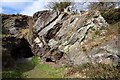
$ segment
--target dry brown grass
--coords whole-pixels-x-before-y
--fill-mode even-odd
[[[109,65],[103,64],[101,64],[99,63],[95,65],[88,63],[81,65],[77,67],[73,67],[69,69],[68,70],[65,75],[65,77],[80,78],[101,78],[105,79],[110,78],[120,78],[120,72],[119,74],[120,70],[117,68]]]
[[[107,28],[107,32],[105,33],[106,34],[98,37],[96,37],[90,40],[88,40],[85,42],[83,42],[82,47],[87,50],[85,51],[88,52],[92,49],[96,47],[104,44],[108,41],[112,39],[113,39],[113,40],[117,38],[118,34],[118,23],[112,25],[110,25],[108,30]],[[96,35],[95,34],[95,36],[96,36]]]
[[[29,31],[29,29],[21,29],[20,31],[22,35],[26,37],[28,35]]]

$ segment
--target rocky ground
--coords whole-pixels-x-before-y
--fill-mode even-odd
[[[104,74],[95,75],[96,74],[99,73],[103,73],[108,77],[118,77],[119,75],[120,58],[119,49],[119,33],[118,28],[119,22],[112,25],[107,23],[105,19],[101,16],[100,12],[95,10],[89,11],[82,14],[68,14],[64,12],[60,12],[60,13],[52,11],[40,11],[35,13],[32,17],[24,15],[16,14],[18,15],[10,15],[2,14],[2,45],[2,61],[3,71],[7,68],[14,67],[15,69],[18,64],[18,63],[25,62],[23,58],[28,58],[34,56],[32,55],[39,57],[43,63],[46,62],[50,64],[54,65],[54,67],[63,67],[67,66],[66,71],[62,73],[62,77],[80,77],[84,78],[89,77],[98,77]],[[31,70],[35,73],[41,67]],[[85,75],[87,71],[93,75],[89,74]],[[113,74],[107,75],[106,74],[112,73],[113,71]],[[79,68],[80,65],[85,65],[81,67]],[[21,62],[19,60],[23,59]],[[97,68],[99,67],[100,71]],[[106,70],[106,73],[103,72]],[[30,74],[28,73],[28,75],[32,75]],[[50,74],[49,76],[46,77],[50,77]],[[109,65],[110,67],[107,66]],[[110,71],[108,70],[111,69]],[[115,76],[110,76],[113,75]]]

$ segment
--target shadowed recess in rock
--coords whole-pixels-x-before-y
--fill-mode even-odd
[[[16,45],[16,47],[12,49],[11,54],[11,55],[14,59],[21,58],[28,58],[33,56],[32,49],[31,51],[30,45],[27,41],[26,39],[22,38],[20,41],[20,43]]]

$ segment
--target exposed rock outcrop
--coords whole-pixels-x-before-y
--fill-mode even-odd
[[[34,54],[39,56],[45,60],[51,59],[49,60],[56,62],[61,63],[63,59],[62,58],[66,59],[67,63],[70,64],[78,65],[84,63],[92,62],[93,63],[100,62],[104,63],[109,63],[108,60],[109,57],[110,59],[109,61],[114,63],[117,65],[119,62],[118,50],[113,50],[113,48],[111,48],[108,50],[104,49],[101,49],[100,46],[103,47],[102,44],[104,44],[111,39],[109,37],[109,39],[105,41],[102,41],[104,38],[109,27],[109,26],[102,16],[101,16],[99,11],[93,11],[85,12],[85,13],[81,15],[81,14],[70,15],[66,13],[62,12],[64,13],[57,14],[56,12],[48,11],[42,11],[44,12],[34,13],[40,16],[39,17],[37,20],[35,16],[35,23],[32,30],[32,39],[33,42],[31,43]],[[108,46],[106,45],[108,44],[104,45],[107,47],[113,47],[109,43]],[[97,38],[99,42],[92,42],[95,40],[97,40]],[[94,44],[92,44],[84,45],[87,43],[92,43]],[[115,58],[115,59],[110,58],[110,57],[111,56]],[[109,53],[109,51],[111,49],[112,52]],[[100,56],[104,54],[104,57]],[[99,46],[99,48],[97,47]],[[116,45],[117,47],[117,44]]]
[[[27,34],[27,32],[30,30],[28,30],[31,26],[32,28],[33,22],[32,17],[24,15],[18,14],[16,15],[12,14],[14,15],[10,15],[2,14],[2,34],[11,35],[15,37],[20,37],[24,35],[25,38]]]
[[[7,33],[7,38],[3,36],[3,43],[2,48],[3,46],[3,53],[8,50],[8,53],[12,53],[11,55],[14,57],[12,54],[19,53],[24,53],[26,54],[21,56],[25,56],[29,53],[33,53],[41,58],[43,61],[52,62],[62,65],[63,64],[75,65],[79,65],[85,63],[100,63],[111,64],[116,66],[119,65],[120,61],[120,55],[118,51],[118,42],[117,35],[106,35],[109,29],[109,25],[104,19],[101,15],[99,11],[92,11],[86,12],[82,14],[70,14],[63,12],[60,13],[52,11],[47,10],[45,11],[40,11],[36,13],[33,16],[33,20],[31,17],[19,15],[3,15],[3,22],[2,20],[3,26],[2,25],[3,31],[3,35],[5,34],[6,35]],[[4,47],[5,44],[9,45],[8,41],[10,44],[14,45],[9,48],[10,47]],[[17,46],[19,50],[15,52],[14,47]],[[14,39],[9,41],[8,37]],[[26,44],[25,40],[28,42],[26,46],[23,44]],[[25,43],[21,43],[21,42],[25,42]],[[23,49],[27,48],[26,49],[26,50]]]
[[[10,15],[2,14],[2,60],[3,68],[6,67],[14,67],[15,65],[15,61],[19,58],[25,58],[33,56],[32,49],[31,51],[30,45],[28,41],[28,38],[29,28],[31,28],[33,24],[32,21],[32,17],[31,17],[24,15],[16,14],[18,15]]]

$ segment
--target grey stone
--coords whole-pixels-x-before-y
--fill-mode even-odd
[[[90,55],[91,57],[92,62],[95,63],[97,63],[95,62],[107,64],[114,65],[115,66],[120,65],[119,61],[120,63],[120,59],[117,46],[119,45],[116,44],[118,41],[116,37],[115,39],[113,39],[109,41],[105,44],[99,47],[92,50]]]
[[[75,65],[79,65],[85,63],[98,63],[96,62],[118,65],[119,61],[119,59],[117,49],[114,49],[113,51],[113,47],[109,45],[105,44],[103,47],[103,45],[99,45],[94,48],[93,49],[88,47],[86,48],[91,50],[88,52],[83,51],[83,49],[84,43],[90,40],[100,38],[98,37],[105,36],[105,35],[109,26],[109,25],[104,19],[101,15],[99,11],[92,11],[87,12],[82,13],[84,14],[80,14],[74,15],[76,14],[70,15],[72,14],[63,15],[65,14],[64,12],[57,16],[55,11],[54,13],[48,12],[50,17],[46,17],[44,22],[41,18],[46,15],[43,13],[40,15],[35,24],[33,28],[36,31],[33,31],[33,34],[40,37],[40,38],[45,44],[42,45],[40,49],[36,47],[36,49],[39,51],[35,54],[42,52],[43,53],[39,55],[42,57],[44,57],[44,59],[50,58],[52,61],[59,61],[59,60],[56,56],[55,58],[56,54],[58,57],[59,53],[63,53],[66,57],[66,61],[67,61]],[[65,62],[65,58],[64,61],[59,62],[62,64]],[[98,30],[100,34],[95,34]],[[63,19],[63,17],[68,17],[65,19]],[[59,26],[59,29],[55,29],[58,28]],[[60,25],[58,24],[59,22],[60,24]],[[35,40],[36,36],[34,39]],[[112,41],[111,44],[113,43]],[[45,15],[42,15],[43,14]],[[37,32],[39,33],[36,33]],[[99,49],[98,47],[99,46]]]
[[[50,39],[48,44],[52,50],[53,49],[54,49],[58,47],[58,42],[53,39]]]
[[[47,11],[41,11],[41,15],[36,18],[39,18],[35,21],[35,25],[33,26],[36,31],[38,32],[39,31],[47,25],[51,23],[58,15],[57,12]]]
[[[17,31],[15,27],[13,27],[9,29],[10,34],[17,34],[18,31]]]
[[[60,14],[59,17],[53,22],[49,24],[51,25],[49,25],[39,32],[38,35],[41,36],[45,35],[50,29],[54,27],[57,22],[60,21],[64,14]]]

